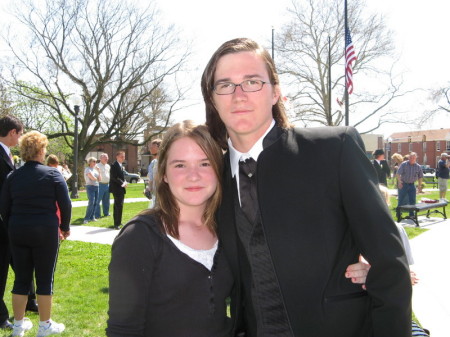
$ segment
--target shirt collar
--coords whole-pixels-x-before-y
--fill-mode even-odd
[[[238,166],[240,160],[244,160],[251,157],[256,161],[263,150],[263,141],[265,137],[269,132],[275,125],[275,120],[272,120],[271,124],[264,134],[260,137],[250,150],[246,153],[240,152],[233,147],[232,143],[230,138],[228,138],[228,143],[230,155],[230,161],[232,177],[236,176],[238,172]]]
[[[3,148],[8,156],[10,156],[10,154],[11,152],[9,147],[4,144],[5,143],[0,142],[0,144]]]

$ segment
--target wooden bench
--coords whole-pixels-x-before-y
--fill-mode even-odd
[[[424,180],[423,182],[428,185],[429,184],[433,185],[432,186],[432,188],[437,188],[438,186],[438,181],[435,180],[431,181],[426,181]]]
[[[446,215],[446,211],[445,207],[449,204],[445,201],[440,201],[435,203],[418,203],[414,205],[403,205],[397,207],[397,221],[399,222],[403,219],[410,219],[414,221],[416,225],[416,227],[420,227],[418,220],[418,212],[427,211],[426,217],[429,218],[430,213],[438,213],[444,216],[445,219],[447,219]],[[414,216],[409,216],[403,217],[402,214],[404,212],[413,212]],[[442,207],[442,211],[435,209]]]

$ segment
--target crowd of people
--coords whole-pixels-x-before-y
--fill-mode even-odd
[[[416,181],[420,192],[423,174],[414,152],[405,162],[398,153],[391,158],[396,166],[390,166],[382,149],[375,151],[373,162],[367,159],[361,137],[353,127],[295,128],[287,120],[277,72],[270,54],[255,41],[242,38],[227,41],[215,51],[203,72],[201,87],[206,109],[206,125],[197,125],[190,121],[181,122],[168,129],[163,138],[151,141],[149,149],[153,159],[149,165],[147,190],[152,200],[150,207],[122,226],[122,215],[127,185],[124,174],[125,151],[118,151],[111,166],[107,153],[88,158],[84,176],[88,198],[84,224],[110,215],[110,192],[114,196],[113,217],[114,229],[121,229],[113,244],[109,269],[109,303],[106,335],[110,337],[139,336],[255,337],[260,336],[359,336],[411,336],[411,287],[418,279],[410,271],[411,258],[404,232],[394,222],[383,194],[393,171],[398,192],[399,205],[416,202]],[[34,271],[40,322],[38,336],[61,333],[65,326],[51,320],[52,287],[59,241],[69,236],[71,207],[65,180],[71,175],[50,155],[45,166],[47,138],[35,130],[22,135],[23,127],[17,119],[0,122],[1,222],[1,296],[5,289],[8,266],[14,260],[13,312],[15,321],[11,323],[4,301],[0,302],[0,327],[13,329],[13,336],[21,336],[32,327],[32,322],[24,317]],[[443,153],[439,166],[439,184],[441,192],[446,192],[450,163]],[[26,165],[16,170],[10,158],[10,147],[18,144],[20,138],[20,154]],[[328,165],[316,165],[325,162],[335,164],[332,171]]]

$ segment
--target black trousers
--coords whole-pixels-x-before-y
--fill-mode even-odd
[[[30,285],[32,282],[34,272],[36,280],[36,293],[40,295],[53,295],[53,283],[59,247],[59,237],[57,224],[45,225],[27,224],[10,225],[9,232],[11,253],[14,264],[15,279],[12,293],[20,295],[30,295]]]
[[[123,210],[124,198],[125,193],[123,192],[113,192],[114,200],[114,211],[113,215],[114,221],[114,226],[120,226],[122,222],[122,214]]]

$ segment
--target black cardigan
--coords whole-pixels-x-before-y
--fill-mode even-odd
[[[233,283],[231,273],[220,245],[215,255],[213,267],[211,271],[179,250],[161,230],[154,215],[135,217],[123,228],[113,243],[111,262],[109,268],[110,289],[109,316],[106,332],[109,337],[139,336],[144,337],[224,337],[230,335],[230,320],[226,315],[226,298],[230,296]]]

